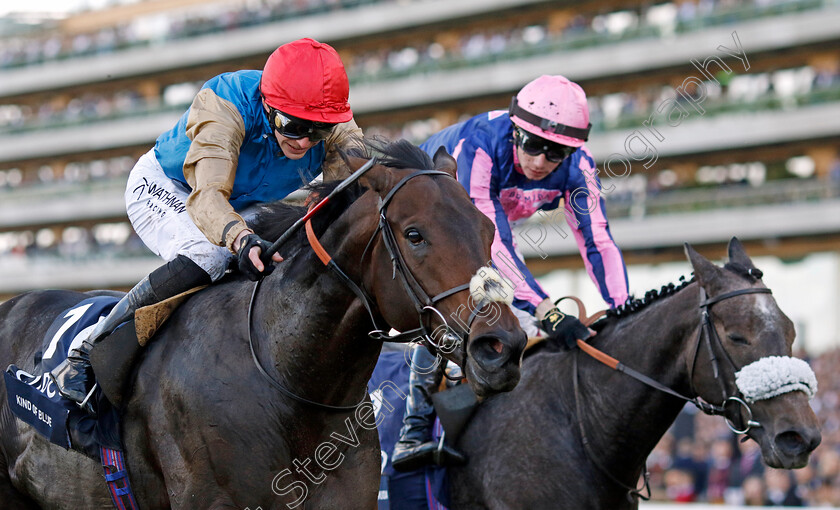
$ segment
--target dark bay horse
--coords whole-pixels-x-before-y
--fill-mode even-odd
[[[652,388],[593,359],[579,349],[567,352],[546,344],[523,361],[521,382],[512,392],[490,398],[481,405],[457,444],[469,458],[467,466],[451,470],[452,509],[613,510],[637,508],[638,501],[627,498],[630,486],[637,486],[645,460],[685,404],[683,400]],[[697,280],[681,287],[669,286],[630,307],[636,309],[601,321],[592,345],[631,368],[658,381],[681,394],[720,406],[728,396],[748,400],[735,384],[735,372],[762,359],[757,367],[776,359],[784,366],[805,363],[789,358],[794,337],[793,324],[778,307],[737,238],[729,246],[729,263],[722,269],[686,246]],[[743,405],[732,400],[726,408],[728,418],[750,438],[760,444],[764,460],[769,466],[786,469],[803,467],[821,439],[816,418],[804,391],[793,391]],[[707,307],[718,339],[700,343],[702,291],[709,300],[721,299]],[[753,424],[745,426],[750,412]]]
[[[255,508],[372,509],[377,501],[380,457],[366,386],[383,343],[368,337],[372,318],[357,294],[319,260],[302,231],[280,250],[285,259],[255,292],[254,283],[236,276],[194,295],[174,313],[146,349],[133,377],[133,391],[124,405],[122,432],[131,482],[141,509],[234,509]],[[455,161],[443,151],[433,159],[405,141],[379,146],[378,164],[313,217],[313,233],[349,279],[362,290],[379,325],[405,331],[427,322],[429,329],[438,326],[441,318],[468,311],[479,299],[462,287],[489,262],[494,227],[474,206],[455,177]],[[55,447],[10,414],[5,391],[0,391],[0,503],[1,508],[112,508],[99,465],[80,454]],[[526,337],[507,307],[498,307],[493,314],[477,314],[467,330],[458,330],[463,341],[446,356],[463,365],[476,393],[489,395],[515,387]],[[0,306],[0,363],[28,369],[49,324],[57,314],[89,295],[67,291],[37,291],[18,296]],[[304,213],[304,208],[278,204],[263,211],[256,227],[264,238],[275,238]],[[435,295],[431,308],[418,312],[416,299]],[[252,357],[249,336],[266,375],[261,373]],[[351,168],[359,168],[366,160],[348,156]],[[326,184],[319,192],[323,197],[330,189]],[[346,407],[337,412],[323,405]],[[253,293],[252,317],[248,320]]]

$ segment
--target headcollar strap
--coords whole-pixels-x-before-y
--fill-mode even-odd
[[[516,96],[513,96],[509,110],[509,114],[511,117],[515,116],[520,118],[524,121],[534,125],[539,126],[542,130],[561,135],[568,136],[582,140],[587,141],[592,124],[590,123],[585,129],[566,125],[540,117],[519,107]]]

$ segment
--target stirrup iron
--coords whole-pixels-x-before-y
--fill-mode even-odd
[[[93,416],[97,414],[90,403],[90,400],[93,396],[95,392],[98,387],[98,383],[94,383],[93,387],[91,389],[82,402],[75,402],[80,408]]]

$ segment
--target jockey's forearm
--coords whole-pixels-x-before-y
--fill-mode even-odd
[[[230,161],[214,158],[202,158],[195,165],[193,189],[186,203],[186,209],[192,220],[202,233],[213,243],[220,246],[225,246],[232,250],[233,242],[241,232],[247,228],[245,221],[233,208],[229,202],[233,181],[233,171],[229,169]]]

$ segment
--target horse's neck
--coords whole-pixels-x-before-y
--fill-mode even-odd
[[[306,250],[294,258],[281,264],[289,264],[282,278],[267,278],[256,307],[254,325],[259,325],[259,355],[274,376],[283,380],[292,390],[310,400],[331,405],[351,405],[359,402],[365,394],[365,388],[381,349],[381,343],[368,338],[367,334],[372,328],[368,313],[348,287],[318,260],[312,252]]]
[[[617,470],[620,465],[630,474],[641,465],[681,410],[684,402],[661,391],[630,379],[628,375],[616,372],[605,378],[605,366],[591,360],[583,360],[585,354],[579,352],[580,407],[578,411],[586,425],[591,441],[603,464]],[[692,357],[699,316],[696,285],[692,285],[632,316],[623,319],[597,337],[595,344],[602,350],[620,361],[625,365],[685,395],[691,392],[688,364]],[[609,390],[610,385],[621,389],[617,391]]]

